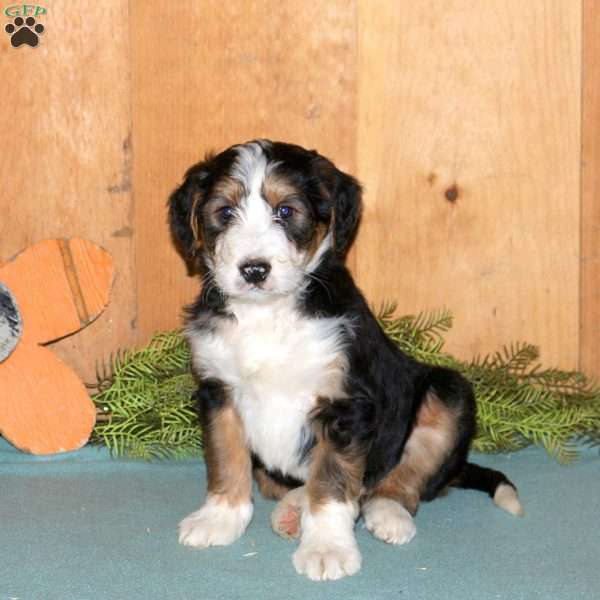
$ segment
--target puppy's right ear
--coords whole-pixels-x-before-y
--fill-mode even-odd
[[[208,187],[211,171],[212,156],[190,168],[185,175],[184,181],[171,195],[168,202],[168,218],[172,235],[177,246],[187,260],[194,259],[201,247],[200,215],[202,202]]]

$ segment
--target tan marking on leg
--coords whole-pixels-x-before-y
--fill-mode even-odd
[[[306,485],[309,505],[311,511],[317,511],[320,506],[330,500],[335,500],[341,502],[349,501],[353,502],[358,499],[362,486],[365,464],[365,454],[364,449],[352,443],[346,448],[339,450],[328,441],[322,432],[318,432],[316,445],[312,452],[310,477]]]
[[[215,413],[210,422],[210,426],[204,431],[204,453],[208,477],[208,495],[215,495],[228,502],[229,506],[236,506],[250,501],[251,493],[251,463],[250,454],[245,442],[243,425],[239,415],[232,405],[227,405]]]
[[[440,401],[434,393],[430,392],[420,408],[415,425],[406,444],[400,463],[372,490],[368,493],[367,498],[383,497],[399,501],[413,516],[417,511],[420,499],[430,477],[435,474],[454,447],[456,436],[456,415]]]
[[[276,500],[282,499],[292,488],[291,488],[276,481],[271,477],[263,467],[256,467],[253,471],[253,475],[261,493],[266,498]]]
[[[292,559],[297,572],[305,575],[314,580],[331,580],[354,574],[361,568],[361,557],[354,534],[355,521],[358,515],[358,500],[364,472],[365,453],[351,445],[339,450],[321,434],[311,456],[312,461],[308,480],[306,484],[307,498],[302,507],[300,524],[301,530],[300,544]]]
[[[230,403],[208,415],[203,430],[205,460],[207,468],[208,488],[206,500],[202,507],[182,520],[179,526],[179,541],[184,545],[201,548],[216,545],[228,545],[241,536],[252,518],[253,510],[251,495],[251,461],[249,451],[245,444],[245,438],[242,423],[238,414]]]

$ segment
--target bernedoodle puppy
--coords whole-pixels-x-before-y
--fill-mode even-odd
[[[189,260],[197,260],[204,270],[203,290],[188,310],[186,333],[192,349],[193,365],[200,382],[196,396],[202,429],[208,481],[206,503],[180,523],[180,543],[195,547],[230,544],[243,534],[253,515],[252,476],[265,496],[280,500],[272,516],[273,529],[282,536],[301,538],[292,560],[297,571],[315,580],[335,579],[358,572],[362,562],[353,529],[360,514],[372,535],[391,544],[405,544],[416,534],[413,519],[421,500],[431,500],[450,485],[487,491],[497,505],[516,515],[522,511],[514,485],[502,473],[468,463],[467,456],[475,428],[476,405],[471,385],[455,371],[419,363],[399,350],[384,334],[342,261],[358,225],[361,208],[361,188],[357,181],[319,154],[291,144],[259,140],[232,147],[191,167],[168,203],[172,235]]]

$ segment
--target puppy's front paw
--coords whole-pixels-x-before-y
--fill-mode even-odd
[[[192,513],[179,523],[179,543],[189,546],[201,548],[216,545],[229,545],[242,535],[251,519],[253,511],[252,504],[247,503],[232,507],[226,501],[212,498],[208,500],[202,508]]]
[[[303,486],[291,490],[281,499],[275,508],[271,516],[271,522],[273,530],[279,535],[287,539],[291,539],[299,537],[300,531],[300,523],[302,510],[302,506],[305,500],[305,488]]]
[[[367,502],[363,508],[363,515],[366,528],[377,538],[388,543],[400,545],[410,542],[416,534],[416,527],[410,514],[401,504],[393,500],[385,498],[375,498]]]
[[[345,576],[352,575],[359,571],[361,566],[361,556],[354,537],[345,543],[330,543],[318,540],[302,541],[298,549],[293,556],[293,563],[298,573],[302,574],[315,581],[340,579]]]

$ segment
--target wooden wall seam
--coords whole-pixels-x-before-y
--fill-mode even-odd
[[[129,321],[132,332],[133,345],[137,348],[141,345],[138,323],[139,303],[137,272],[137,264],[139,249],[137,244],[136,223],[136,190],[134,174],[135,158],[136,149],[134,131],[133,68],[132,52],[133,44],[133,19],[131,15],[135,15],[133,4],[134,0],[127,0],[128,18],[128,46],[127,50],[128,60],[128,109],[129,119],[128,138],[129,155],[128,174],[130,194],[129,213],[129,221],[131,225],[133,238],[131,263],[133,268],[132,287],[134,301],[133,308]]]
[[[582,81],[581,176],[581,206],[580,293],[579,368],[588,374],[600,379],[600,127],[600,8],[595,0],[584,0],[583,8]]]

